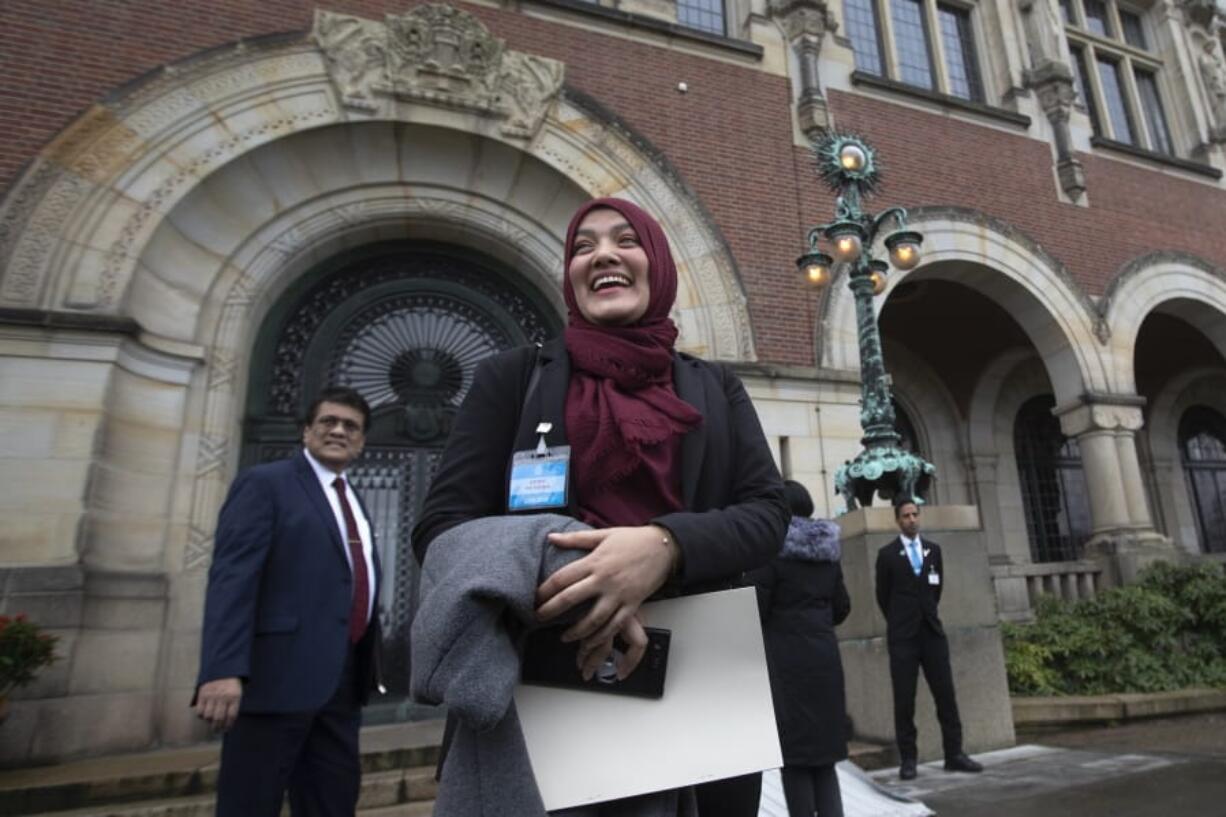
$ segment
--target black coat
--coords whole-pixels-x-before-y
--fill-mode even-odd
[[[900,536],[878,550],[875,572],[876,600],[887,622],[887,642],[892,643],[913,639],[919,636],[924,625],[938,635],[945,635],[937,611],[945,579],[940,545],[920,534],[920,544],[922,549],[923,563],[920,575],[916,576]],[[937,576],[938,584],[930,584],[929,576]]]
[[[679,354],[674,358],[674,385],[677,395],[700,412],[704,422],[683,437],[681,456],[683,510],[651,520],[672,532],[682,551],[681,585],[688,593],[730,585],[744,572],[763,565],[779,551],[789,518],[781,480],[751,402],[738,378],[724,367]],[[538,437],[535,430],[541,421],[553,424],[545,439],[551,447],[566,445],[565,406],[571,364],[562,339],[558,337],[537,350],[527,346],[496,355],[478,365],[471,388],[460,409],[413,536],[413,548],[421,562],[432,540],[445,530],[470,519],[507,513],[509,465],[514,451],[536,448]],[[569,488],[570,507],[560,512],[578,517],[573,483]]]
[[[845,620],[851,609],[839,562],[836,537],[834,560],[808,561],[787,552],[750,576],[758,590],[773,699],[785,766],[824,766],[847,758],[844,676],[834,626]]]

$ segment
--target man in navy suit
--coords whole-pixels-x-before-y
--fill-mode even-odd
[[[198,715],[225,734],[218,783],[217,817],[277,817],[288,789],[293,815],[354,815],[360,784],[359,728],[360,709],[377,683],[379,629],[377,600],[380,572],[369,518],[345,475],[345,469],[361,454],[370,420],[370,407],[358,392],[348,388],[328,388],[309,406],[303,429],[303,450],[284,460],[252,467],[235,479],[220,513],[205,604],[201,664],[194,704]]]
[[[875,568],[877,602],[887,622],[887,640],[893,695],[896,738],[900,755],[900,779],[908,780],[917,776],[917,732],[914,722],[915,698],[918,673],[921,667],[935,702],[942,735],[946,771],[980,772],[983,767],[964,753],[962,745],[962,729],[957,707],[947,641],[937,610],[945,580],[940,545],[929,539],[920,540],[920,509],[916,502],[906,499],[895,503],[895,516],[901,535],[879,550]]]

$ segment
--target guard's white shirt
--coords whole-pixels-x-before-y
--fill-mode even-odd
[[[353,567],[351,555],[347,543],[348,537],[347,528],[336,489],[332,484],[338,476],[342,477],[345,481],[346,498],[355,518],[361,540],[367,570],[369,593],[367,615],[367,623],[371,618],[376,591],[374,563],[372,556],[372,534],[371,527],[358,501],[353,487],[343,472],[339,475],[317,461],[305,447],[304,453],[319,481],[331,508],[340,534],[340,540],[345,546],[343,550],[352,572]]]

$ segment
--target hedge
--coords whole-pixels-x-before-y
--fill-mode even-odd
[[[1031,696],[1111,694],[1125,692],[1157,692],[1193,687],[1226,687],[1226,566],[1214,562],[1178,568],[1162,561],[1144,571],[1136,584],[1109,589],[1090,599],[1066,603],[1048,595],[1040,598],[1033,623],[1002,625],[1010,693]]]

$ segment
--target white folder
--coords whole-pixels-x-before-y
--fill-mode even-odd
[[[515,702],[534,773],[547,810],[563,809],[776,768],[782,765],[754,588],[743,588],[644,604],[647,625],[672,630],[663,698],[651,700],[598,692],[520,685],[515,691]]]

